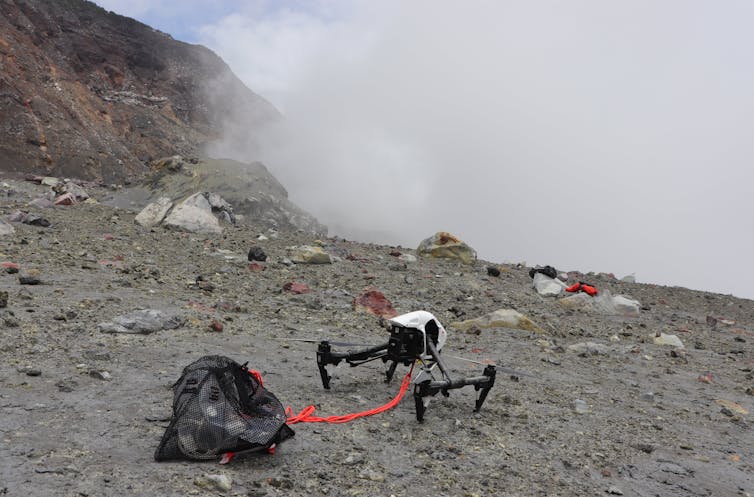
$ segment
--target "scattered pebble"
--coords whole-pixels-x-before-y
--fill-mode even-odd
[[[198,477],[194,480],[194,484],[202,488],[224,491],[229,491],[232,487],[232,479],[226,475],[220,474],[207,474]]]
[[[574,409],[577,414],[583,414],[590,413],[591,411],[588,405],[585,401],[580,399],[576,399],[575,401],[574,399]]]
[[[21,270],[18,275],[19,284],[24,285],[38,285],[41,283],[40,276],[40,271],[37,269],[28,269],[24,270]]]

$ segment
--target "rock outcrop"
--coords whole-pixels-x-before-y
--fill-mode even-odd
[[[300,229],[309,233],[325,234],[328,228],[319,223],[314,217],[289,201],[287,191],[267,169],[264,165],[258,162],[246,164],[231,160],[202,159],[184,160],[180,155],[155,161],[152,165],[153,171],[136,184],[117,192],[107,202],[123,208],[146,207],[150,204],[155,204],[141,212],[137,218],[137,224],[152,226],[159,224],[171,208],[168,202],[179,202],[199,192],[213,192],[207,198],[214,212],[234,212],[250,222],[278,229],[287,228]],[[236,219],[224,219],[230,223]]]

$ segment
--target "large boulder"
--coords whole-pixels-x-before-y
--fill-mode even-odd
[[[539,333],[544,331],[523,314],[511,309],[500,309],[479,317],[459,322],[451,323],[453,327],[464,332],[475,328],[479,329],[498,328],[509,328],[535,332]]]
[[[219,221],[212,213],[212,208],[204,193],[197,193],[192,195],[176,206],[172,210],[165,218],[162,223],[166,228],[197,233],[221,233],[222,231]]]
[[[455,236],[447,232],[437,232],[432,236],[422,241],[417,249],[417,253],[419,256],[435,258],[447,258],[456,259],[466,264],[473,264],[477,257],[476,251],[461,240]]]
[[[135,223],[146,228],[150,228],[159,225],[164,219],[173,206],[172,201],[166,197],[160,197],[157,201],[149,204],[135,217]]]
[[[561,281],[550,277],[541,273],[535,273],[533,277],[533,285],[540,296],[558,296],[567,286]]]

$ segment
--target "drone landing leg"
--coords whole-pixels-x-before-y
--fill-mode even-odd
[[[487,365],[483,372],[483,376],[489,378],[489,381],[483,384],[475,384],[474,386],[477,391],[481,390],[475,404],[475,408],[474,412],[479,412],[490,390],[494,384],[496,375],[496,371],[495,366],[491,365]]]
[[[426,410],[424,399],[428,397],[433,396],[440,392],[445,396],[449,395],[449,390],[454,389],[461,388],[467,385],[473,385],[476,391],[481,390],[475,405],[475,412],[479,411],[494,383],[496,374],[495,366],[491,365],[486,366],[482,376],[456,379],[451,378],[443,361],[433,344],[429,340],[426,345],[431,355],[436,362],[442,374],[443,379],[438,381],[427,380],[419,384],[415,385],[414,393],[417,421],[422,422]]]
[[[329,364],[337,365],[341,360],[335,360],[332,356],[330,344],[326,341],[324,341],[319,344],[317,352],[317,362],[322,382],[324,389],[331,389],[329,384],[331,377],[328,373],[326,367]]]
[[[397,365],[398,365],[397,361],[392,361],[387,370],[386,371],[386,378],[385,383],[389,383],[391,381],[396,369]]]
[[[424,402],[424,398],[430,396],[430,386],[431,380],[427,380],[414,386],[414,395],[416,415],[417,421],[422,422],[426,408]]]

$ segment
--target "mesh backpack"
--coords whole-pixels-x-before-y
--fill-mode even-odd
[[[260,377],[227,357],[219,356],[205,356],[185,368],[180,379],[173,386],[174,396],[172,418],[153,457],[158,461],[181,459],[207,460],[216,459],[228,452],[238,453],[268,449],[294,435],[293,430],[286,425],[286,414],[280,401],[262,386]]]

